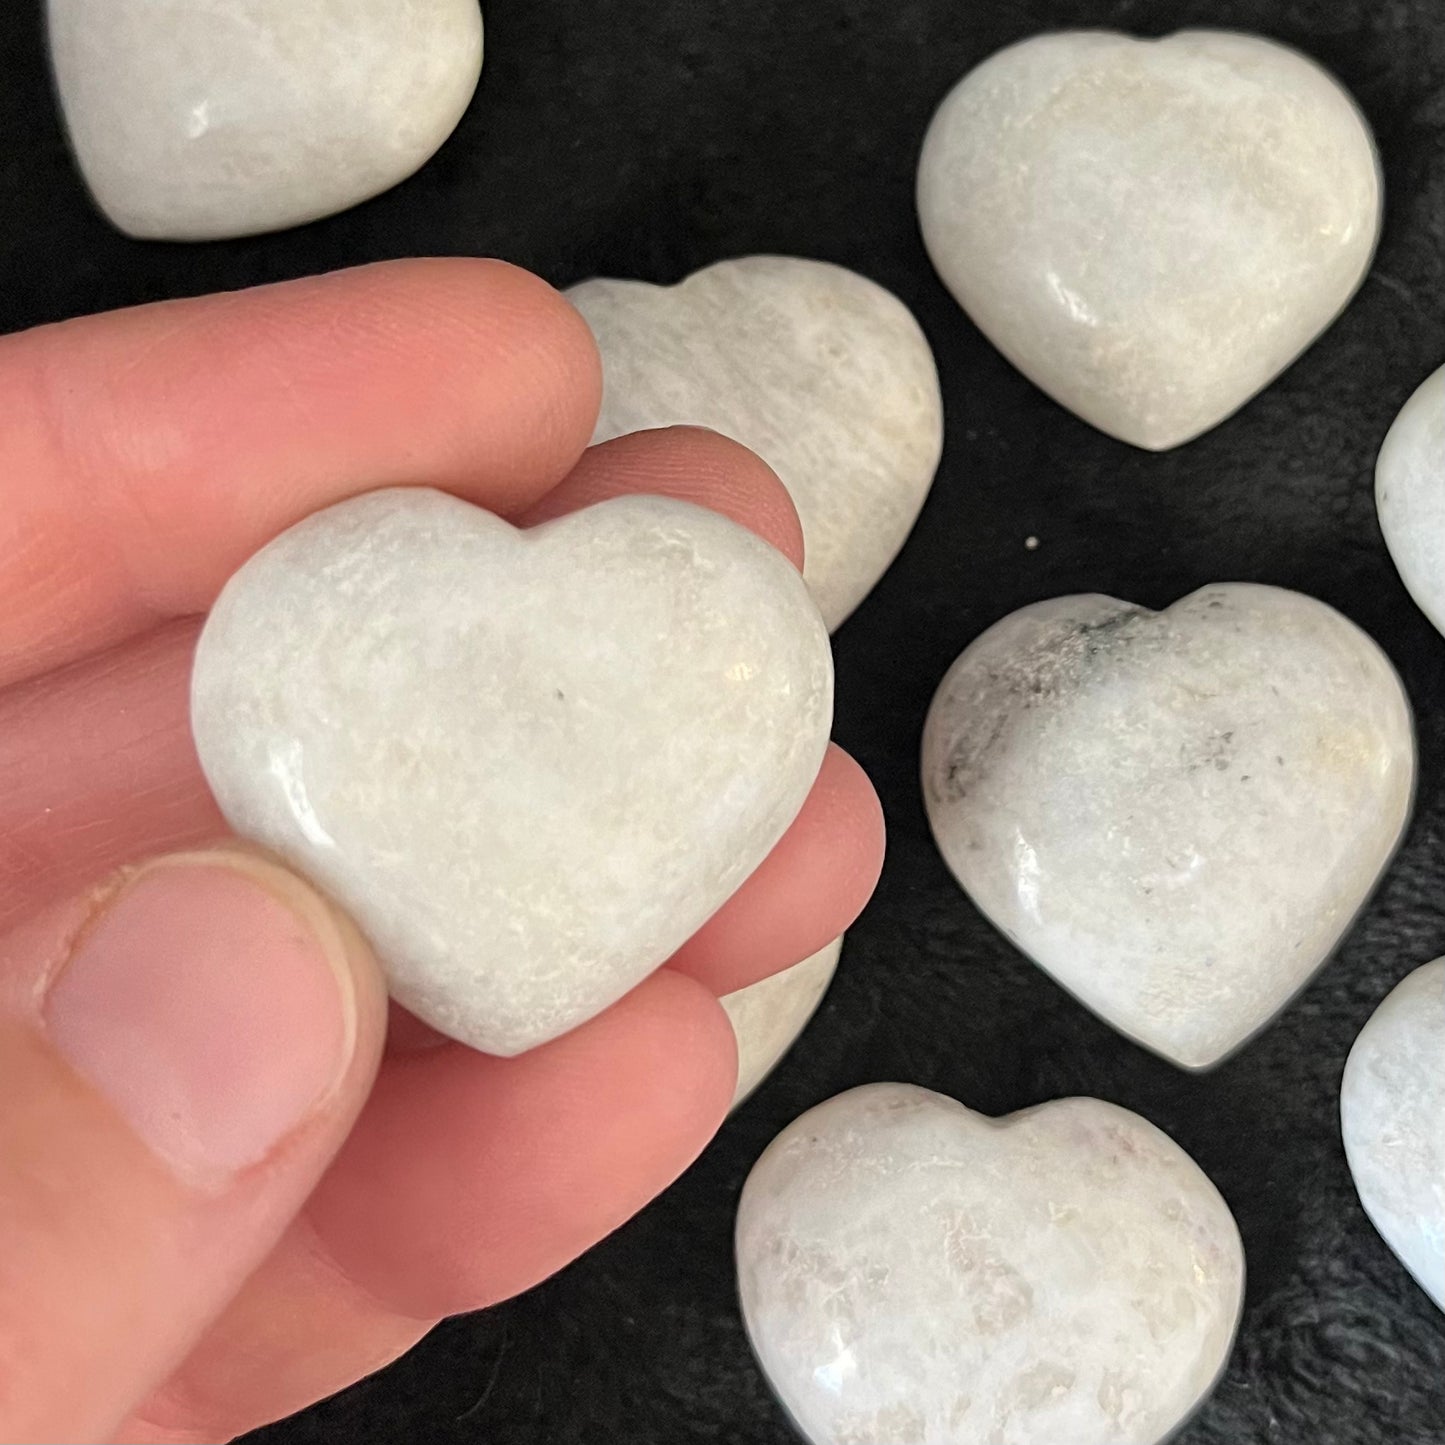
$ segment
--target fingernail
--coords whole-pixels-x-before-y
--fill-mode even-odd
[[[261,1161],[316,1111],[344,1077],[356,1040],[356,997],[346,935],[320,898],[281,868],[247,854],[187,854],[146,866],[106,899],[81,931],[52,985],[44,1007],[49,1037],[67,1062],[100,1092],[158,1157],[187,1183],[214,1183]]]

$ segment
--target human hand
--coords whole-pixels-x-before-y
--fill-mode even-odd
[[[734,516],[800,562],[802,536],[786,492],[752,454],[708,432],[641,433],[586,451],[601,388],[596,356],[581,320],[541,281],[497,262],[429,261],[391,264],[250,292],[135,309],[0,339],[0,1222],[0,1437],[8,1441],[223,1440],[324,1397],[407,1350],[441,1316],[503,1300],[558,1269],[640,1208],[692,1161],[724,1117],[734,1088],[735,1046],[716,997],[798,961],[844,930],[868,898],[882,860],[882,822],[875,795],[855,764],[833,748],[804,811],[767,861],[672,962],[591,1023],[531,1053],[502,1061],[440,1039],[388,1005],[373,958],[353,928],[295,876],[228,841],[190,745],[186,689],[200,615],[245,557],[297,518],[360,490],[424,482],[529,523],[629,490],[678,495]]]

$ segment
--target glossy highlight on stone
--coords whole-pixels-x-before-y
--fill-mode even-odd
[[[272,849],[342,902],[378,949],[396,999],[436,1029],[492,1054],[514,1055],[578,1026],[638,983],[698,929],[764,858],[802,806],[823,760],[832,716],[832,666],[826,631],[800,575],[774,548],[717,513],[666,498],[629,495],[523,532],[461,500],[425,488],[372,492],[314,515],[273,540],[230,580],[208,619],[196,652],[191,717],[202,767],[235,831]]]
[[[1386,437],[1376,465],[1376,498],[1380,525],[1393,560],[1414,600],[1439,631],[1445,632],[1445,369],[1444,365],[1423,382],[1402,409]]]
[[[1158,1445],[1205,1399],[1228,1359],[1242,1304],[1245,1259],[1231,1212],[1207,1177],[1179,1146],[1138,1116],[1097,1099],[1067,1098],[995,1121],[933,1091],[885,1082],[854,1089],[807,1112],[773,1141],[750,1173],[738,1211],[736,1249],[742,1307],[751,1343],[777,1395],[810,1445]]]
[[[773,1071],[796,1042],[818,1008],[834,976],[843,944],[841,937],[793,967],[723,997],[720,1001],[728,1016],[738,1043],[738,1075],[733,1108],[739,1107]]]
[[[1098,595],[1062,597],[1028,606],[996,623],[961,654],[934,695],[923,738],[922,781],[931,828],[948,865],[975,903],[1018,947],[1117,1030],[1186,1068],[1211,1067],[1265,1025],[1322,966],[1370,894],[1398,844],[1414,797],[1415,747],[1409,702],[1389,661],[1373,641],[1338,612],[1301,594],[1252,583],[1201,588],[1160,613]]]
[[[709,265],[671,288],[624,280],[590,279],[566,293],[593,329],[604,361],[604,397],[594,442],[649,428],[685,424],[706,426],[748,446],[772,466],[793,497],[805,537],[805,575],[831,631],[838,627],[876,584],[906,540],[931,487],[942,448],[942,404],[932,352],[912,314],[893,294],[859,274],[821,261],[782,256],[751,256]]]
[[[294,226],[346,209],[395,185],[420,168],[450,135],[473,97],[482,63],[482,19],[474,0],[48,0],[50,50],[59,96],[77,160],[98,206],[119,229],[137,238],[194,241],[243,236]]]
[[[1310,59],[1273,41],[1235,32],[1196,30],[1148,41],[1102,30],[1037,35],[1001,51],[970,72],[943,101],[929,128],[918,170],[917,202],[924,239],[939,275],[981,330],[1017,368],[1055,399],[1100,430],[1140,447],[1164,451],[1216,426],[1268,384],[1330,325],[1362,282],[1374,254],[1382,213],[1382,180],[1372,136],[1357,106],[1336,80]]]
[[[1360,1199],[1375,1228],[1438,1307],[1445,1311],[1445,959],[1438,959],[1410,973],[1379,1006],[1354,1043],[1344,1072],[1341,1094],[1341,1120],[1345,1150]]]

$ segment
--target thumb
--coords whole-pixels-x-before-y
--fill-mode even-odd
[[[372,1082],[384,1032],[385,996],[373,959],[356,930],[298,878],[267,861],[235,850],[160,858],[23,926],[0,942],[0,1441],[90,1442],[108,1438],[129,1411],[177,1366],[194,1340],[271,1249],[347,1133]]]

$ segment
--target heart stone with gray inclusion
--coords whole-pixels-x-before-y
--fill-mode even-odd
[[[475,0],[48,0],[50,51],[67,126],[82,171],[99,206],[117,227],[136,237],[189,241],[241,236],[300,224],[357,204],[412,175],[449,136],[474,94],[482,62],[482,20]]]
[[[374,493],[318,513],[271,542],[229,581],[206,624],[196,656],[191,714],[201,765],[235,831],[271,848],[341,901],[378,949],[395,998],[435,1028],[490,1053],[513,1055],[580,1025],[641,981],[698,929],[765,857],[803,805],[824,757],[831,719],[832,669],[827,634],[801,576],[773,547],[715,512],[660,497],[626,496],[523,532],[449,495],[417,488]]]
[[[930,345],[907,308],[887,290],[861,275],[831,264],[794,257],[751,256],[710,265],[671,288],[624,280],[590,279],[566,293],[594,331],[604,363],[604,396],[594,442],[642,429],[689,424],[709,427],[752,449],[773,467],[793,498],[805,538],[805,575],[830,630],[840,625],[872,588],[900,550],[928,494],[940,458],[943,420],[938,380]]]
[[[1382,188],[1374,143],[1359,110],[1335,79],[1307,58],[1275,42],[1233,32],[1189,31],[1148,42],[1100,30],[1039,35],[1001,51],[969,73],[943,101],[929,129],[918,170],[918,211],[927,248],[942,279],[982,331],[1029,379],[1084,419],[1113,436],[1149,449],[1174,448],[1216,425],[1269,383],[1333,321],[1366,275],[1379,232]]]
[[[767,1148],[745,1184],[737,1220],[736,1249],[742,1307],[750,1341],[783,1405],[811,1445],[1153,1445],[1167,1438],[1206,1396],[1226,1363],[1241,1308],[1245,1259],[1231,1212],[1206,1176],[1171,1139],[1134,1114],[1092,1098],[1065,1099],[995,1121],[931,1091],[903,1084],[874,1084],[838,1096],[797,1119]]]
[[[1371,892],[1397,845],[1412,803],[1415,751],[1408,701],[1389,661],[1369,637],[1327,605],[1296,593],[1250,583],[1207,586],[1158,614],[1103,595],[1067,596],[1025,607],[991,627],[956,660],[933,698],[923,739],[922,778],[930,824],[949,867],[977,905],[1016,945],[1115,1028],[1186,1068],[1212,1066],[1264,1025],[1322,965]]]
[[[1407,976],[1380,1005],[1358,1037],[1350,1053],[1342,1082],[1341,1117],[1346,1153],[1359,1196],[1374,1226],[1439,1308],[1445,1311],[1445,959],[1438,959]]]

